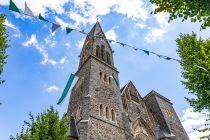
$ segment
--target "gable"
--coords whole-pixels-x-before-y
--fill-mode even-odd
[[[140,100],[142,100],[142,98],[139,93],[135,86],[134,85],[130,80],[129,83],[124,86],[121,90],[121,94],[125,96],[124,97],[135,102],[136,103],[140,103]]]

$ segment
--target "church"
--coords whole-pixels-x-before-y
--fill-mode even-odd
[[[143,97],[139,93],[134,84],[130,81],[120,89],[116,81],[119,81],[118,76],[118,71],[114,64],[113,53],[112,49],[109,44],[101,27],[98,21],[88,34],[85,40],[80,56],[80,62],[76,74],[79,78],[78,80],[72,89],[67,114],[76,118],[80,140],[189,140],[188,136],[181,123],[169,99],[152,90],[152,91]]]

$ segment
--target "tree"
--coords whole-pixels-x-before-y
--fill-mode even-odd
[[[176,40],[178,48],[178,53],[181,59],[180,63],[183,69],[182,71],[182,75],[185,80],[183,81],[182,82],[189,91],[189,94],[193,94],[196,98],[190,98],[192,99],[186,98],[187,100],[194,109],[199,112],[203,110],[208,110],[206,111],[210,112],[210,38],[205,40],[201,39],[197,39],[196,33],[192,33],[192,35],[187,34],[185,35],[181,34],[179,38]],[[208,118],[206,121],[207,122],[204,129],[201,129],[197,131],[202,132],[210,131],[209,125],[210,115],[210,114],[206,114]],[[206,138],[210,137],[210,135],[208,136],[204,136],[201,138]]]
[[[64,115],[59,121],[59,116],[57,111],[55,111],[53,107],[50,107],[47,111],[37,115],[35,120],[33,115],[30,112],[29,114],[30,118],[30,122],[28,122],[24,121],[24,124],[19,134],[17,133],[16,137],[11,136],[10,139],[11,140],[67,140],[67,133],[69,129],[69,125],[68,125],[66,116]],[[26,129],[25,131],[25,127],[26,125]]]
[[[6,28],[4,24],[6,16],[2,14],[0,14],[0,77],[3,71],[3,67],[6,62],[7,55],[6,54],[6,48],[7,48],[10,46],[7,44],[8,40],[7,41],[8,36],[6,30]],[[1,80],[1,76],[0,78],[0,84],[4,83],[4,80]]]
[[[157,14],[156,13],[162,12],[166,12],[170,14],[169,18],[169,22],[177,18],[182,18],[182,21],[189,19],[191,19],[192,22],[197,22],[195,21],[203,22],[201,26],[202,29],[206,29],[206,27],[210,27],[210,0],[170,0],[151,0],[149,1],[157,6],[155,10],[151,13]]]

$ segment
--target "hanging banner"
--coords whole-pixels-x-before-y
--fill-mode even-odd
[[[111,77],[112,77],[118,87],[119,87],[119,82],[115,76],[114,73],[113,73]]]
[[[70,88],[74,80],[75,76],[74,74],[71,74],[66,85],[62,94],[57,104],[61,104],[67,95]]]

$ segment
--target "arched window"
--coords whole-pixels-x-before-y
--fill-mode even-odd
[[[105,73],[104,77],[104,81],[107,82],[107,77]]]
[[[111,115],[112,121],[115,121],[115,113],[113,109],[111,111]]]
[[[110,57],[110,55],[107,51],[106,54],[106,59],[108,64],[111,64]]]
[[[99,57],[100,55],[99,56],[100,52],[100,48],[97,44],[96,49],[96,56]]]
[[[105,60],[104,55],[105,48],[102,44],[101,49],[101,59],[104,60],[104,58]]]
[[[108,120],[109,116],[109,110],[107,106],[106,108],[106,117]]]
[[[102,72],[100,72],[100,81],[102,78]]]
[[[111,84],[111,77],[109,77],[109,84]]]
[[[100,116],[104,115],[103,114],[103,106],[104,105],[100,104],[99,113]]]

